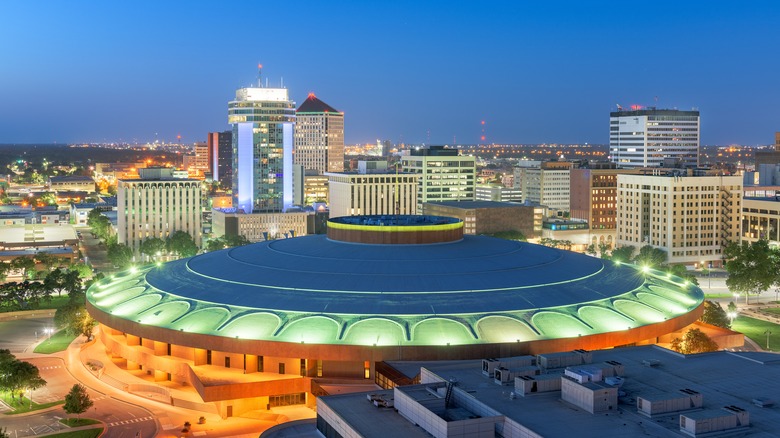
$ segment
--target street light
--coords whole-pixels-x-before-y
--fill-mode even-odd
[[[727,316],[728,316],[730,320],[730,324],[733,324],[733,320],[737,317],[737,312],[733,311],[729,311],[731,312],[727,312]]]
[[[770,335],[773,333],[769,330],[767,330],[763,333],[767,336],[767,348],[766,346],[767,351],[770,351],[770,347],[769,343]]]

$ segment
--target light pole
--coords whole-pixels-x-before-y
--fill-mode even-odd
[[[737,317],[737,312],[731,311],[727,313],[728,318],[729,316],[730,321],[730,325],[733,324],[734,319]]]
[[[772,333],[770,330],[766,330],[764,333],[767,337],[767,348],[766,346],[767,351],[770,351],[770,346],[769,342],[770,336]]]

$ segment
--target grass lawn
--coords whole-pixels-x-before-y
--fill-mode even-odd
[[[771,333],[769,336],[769,345],[771,351],[780,351],[780,324],[778,324],[739,315],[732,323],[732,330],[740,332],[751,339],[764,349],[767,345],[767,336],[765,333],[768,329]]]
[[[779,315],[780,315],[780,308],[769,308],[765,309],[762,309],[763,312]]]
[[[24,309],[27,310],[49,310],[53,309],[55,310],[60,308],[69,302],[69,297],[66,293],[61,296],[53,295],[49,301],[42,300],[39,306],[35,309]],[[5,312],[16,311],[14,310],[8,310],[4,309],[0,311],[0,313]]]
[[[101,423],[97,420],[86,418],[66,418],[64,419],[59,419],[60,423],[70,427],[78,427],[96,424]]]
[[[101,435],[103,431],[103,427],[98,427],[96,428],[88,429],[84,430],[60,433],[51,435],[46,435],[46,438],[95,438]]]
[[[41,343],[34,349],[34,353],[50,354],[66,350],[69,345],[76,337],[71,335],[66,334],[65,330],[61,330],[50,337]]]
[[[24,413],[44,409],[61,404],[64,404],[64,400],[49,403],[39,404],[32,401],[32,407],[29,399],[23,396],[20,403],[18,395],[12,400],[10,393],[4,391],[0,393],[0,399],[14,410],[4,413],[7,415],[11,415]]]
[[[705,293],[705,298],[708,299],[714,299],[729,298],[733,298],[733,294],[727,293],[713,294],[709,294]]]

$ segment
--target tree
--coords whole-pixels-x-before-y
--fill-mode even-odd
[[[140,252],[145,255],[147,255],[150,259],[154,260],[164,251],[166,246],[166,242],[159,238],[155,237],[151,237],[142,241],[140,245]]]
[[[730,328],[730,323],[729,318],[725,310],[717,303],[708,300],[704,302],[704,310],[700,320],[705,323],[728,329]]]
[[[46,381],[40,377],[39,369],[34,365],[25,361],[15,360],[9,365],[10,376],[8,379],[8,389],[12,395],[16,392],[20,393],[20,401],[22,393],[27,390],[34,390],[46,385]]]
[[[189,234],[180,230],[171,234],[168,238],[166,244],[168,251],[178,254],[181,257],[190,257],[197,254],[198,248],[193,239]]]
[[[88,340],[91,339],[94,326],[96,322],[89,314],[86,309],[86,299],[84,291],[75,291],[70,293],[68,303],[56,310],[54,318],[55,325],[60,329],[64,329],[69,334],[75,336],[85,336]]]
[[[107,253],[107,257],[114,266],[118,268],[124,268],[130,265],[132,261],[133,254],[131,249],[127,246],[123,244],[113,244],[108,247]]]
[[[35,260],[31,257],[26,257],[18,257],[11,261],[11,269],[20,271],[22,278],[27,279],[30,272],[34,271],[35,265]]]
[[[44,266],[46,272],[50,271],[55,265],[59,264],[60,259],[51,254],[47,252],[39,252],[34,256],[34,260],[38,263]]]
[[[601,242],[603,243],[598,243],[598,250],[601,257],[604,258],[607,256],[611,247],[610,244]]]
[[[610,258],[611,260],[616,261],[630,263],[633,259],[633,255],[636,247],[629,245],[625,246],[613,249]]]
[[[674,275],[688,281],[693,284],[698,286],[699,284],[698,280],[694,274],[685,267],[687,266],[680,264],[675,264],[667,266],[666,272],[672,275]]]
[[[245,236],[241,235],[224,235],[223,238],[225,242],[227,247],[234,247],[247,245],[251,243]],[[523,238],[518,240],[523,240],[525,239],[521,232],[515,232]]]
[[[85,279],[93,276],[94,273],[91,267],[84,263],[74,263],[70,268],[71,271],[75,271],[80,279]]]
[[[206,245],[206,249],[208,252],[217,251],[223,249],[227,247],[225,240],[222,238],[215,238],[209,240]]]
[[[726,281],[727,287],[733,292],[745,295],[746,303],[749,303],[749,294],[759,294],[763,291],[768,290],[772,285],[780,282],[780,274],[778,274],[778,252],[770,247],[767,240],[763,239],[755,242],[729,243],[724,250],[724,258],[726,262],[726,269],[729,275]]]
[[[66,413],[71,414],[76,414],[79,419],[81,414],[85,412],[93,405],[93,402],[88,395],[86,387],[78,383],[73,385],[73,386],[69,392],[65,397],[65,403],[63,407]]]
[[[676,337],[671,344],[671,349],[684,354],[693,354],[716,351],[718,350],[718,346],[708,335],[697,328],[690,329],[684,334],[682,339]]]
[[[656,269],[663,267],[667,260],[667,252],[649,245],[645,245],[640,250],[638,255],[633,259],[633,263],[637,265],[645,266]]]
[[[590,255],[595,256],[597,255],[597,251],[596,246],[595,244],[591,244],[587,246],[585,252]]]

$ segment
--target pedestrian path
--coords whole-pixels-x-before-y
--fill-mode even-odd
[[[108,424],[109,427],[136,423],[146,421],[153,421],[155,417],[149,416],[145,417],[126,420],[113,422]]]

